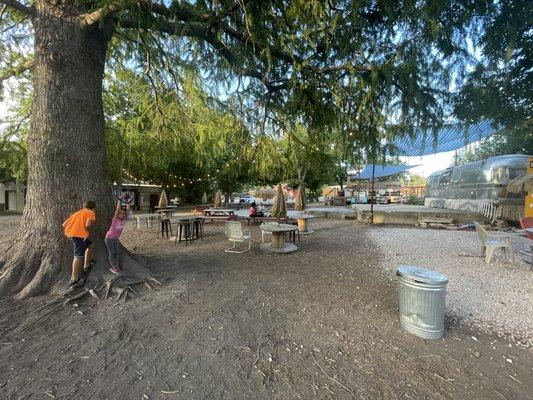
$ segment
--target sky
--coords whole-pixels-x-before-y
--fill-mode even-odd
[[[430,175],[434,172],[447,168],[453,161],[453,158],[455,154],[455,151],[449,151],[440,153],[423,156],[403,157],[399,158],[408,165],[416,165],[421,164],[421,165],[408,171],[411,173],[415,175],[420,175],[424,177],[428,177]]]

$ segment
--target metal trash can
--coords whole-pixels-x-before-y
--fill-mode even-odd
[[[399,303],[399,309],[400,323],[405,330],[422,338],[427,339],[439,339],[443,337],[444,329],[444,315],[446,286],[448,282],[448,278],[444,275],[437,272],[413,266],[401,266],[397,269],[398,281]]]

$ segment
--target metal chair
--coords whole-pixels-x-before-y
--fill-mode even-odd
[[[512,265],[514,265],[514,257],[512,245],[511,236],[506,234],[498,233],[494,233],[488,234],[485,228],[478,223],[474,222],[475,227],[481,242],[482,257],[485,254],[485,261],[487,264],[490,263],[494,254],[495,250],[501,248],[505,252],[507,252],[510,259]]]
[[[233,242],[233,247],[225,250],[225,252],[234,253],[243,253],[249,251],[251,248],[251,236],[248,230],[242,228],[241,222],[237,221],[226,221],[225,224],[225,233],[229,241]],[[242,251],[235,250],[237,243],[243,243],[248,241],[248,248]]]

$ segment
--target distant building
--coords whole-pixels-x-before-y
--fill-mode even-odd
[[[114,183],[113,188],[116,198],[120,196],[122,191],[129,191],[133,197],[133,201],[131,205],[133,210],[140,211],[146,211],[155,208],[159,202],[159,196],[162,190],[160,186],[147,184],[124,183],[121,185]]]
[[[12,181],[4,181],[0,183],[0,210],[9,210],[18,212],[22,212],[24,208],[25,202],[25,198],[26,188],[23,184]]]

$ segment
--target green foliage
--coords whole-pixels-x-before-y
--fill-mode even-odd
[[[533,2],[526,0],[507,0],[493,3],[490,7],[492,12],[479,18],[479,28],[480,34],[475,44],[479,49],[481,54],[471,72],[463,75],[464,81],[464,87],[457,93],[455,110],[459,118],[468,121],[477,121],[483,119],[490,119],[506,127],[519,128],[531,127],[531,119],[533,115],[533,96],[531,88],[533,84],[533,77],[531,73],[533,66],[533,36],[531,32],[531,15],[533,15]]]
[[[533,155],[533,136],[532,131],[533,127],[530,123],[521,129],[513,129],[505,130],[489,138],[483,140],[478,144],[467,147],[458,151],[454,159],[455,165],[461,165],[480,160],[490,157],[507,154],[526,154]]]
[[[112,24],[114,35],[109,45],[104,95],[110,174],[112,180],[121,181],[125,170],[137,180],[153,181],[185,194],[199,186],[198,192],[219,187],[229,191],[244,182],[275,183],[284,180],[305,180],[310,188],[332,179],[342,181],[348,167],[376,161],[393,151],[384,145],[398,135],[414,135],[417,127],[438,127],[449,117],[452,104],[451,87],[472,89],[472,97],[466,92],[459,102],[467,115],[475,102],[475,91],[499,73],[497,68],[506,59],[510,78],[507,83],[522,98],[526,93],[529,36],[524,22],[529,14],[520,0],[505,2],[428,0],[423,2],[387,0],[313,0],[248,2],[195,0],[171,1],[160,3],[99,0],[77,2],[69,11],[69,16],[78,12],[80,21],[86,21],[84,13],[101,11],[93,29],[105,29]],[[22,67],[31,55],[33,32],[31,22],[20,9],[6,8],[0,21],[0,82],[6,76],[23,76]],[[476,63],[467,44],[485,44],[486,60],[477,63],[479,79],[466,80],[470,65]],[[505,51],[496,45],[500,32],[504,32]],[[510,19],[520,10],[516,23]]]
[[[409,184],[415,186],[421,186],[426,185],[426,178],[423,177],[423,176],[411,174],[409,176]]]
[[[422,205],[424,204],[423,200],[422,200],[416,196],[411,194],[411,195],[408,196],[406,200],[406,204],[411,205]]]
[[[204,191],[209,192],[217,188],[224,189],[246,180],[246,172],[249,162],[248,157],[251,151],[251,137],[243,124],[229,109],[211,101],[199,87],[198,80],[191,74],[184,83],[181,95],[163,86],[156,93],[152,90],[147,79],[128,70],[120,69],[109,79],[104,100],[107,117],[107,130],[108,150],[111,179],[119,182],[132,179],[160,184],[187,201],[200,197]]]

